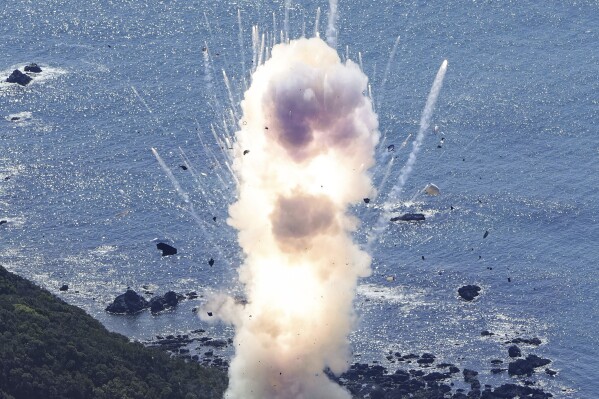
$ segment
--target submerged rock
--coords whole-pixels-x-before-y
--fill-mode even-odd
[[[66,284],[64,284],[58,289],[61,291],[67,291],[69,288],[70,287]]]
[[[25,74],[18,70],[14,70],[11,74],[6,80],[6,82],[11,83],[16,83],[22,86],[25,86],[30,83],[33,79],[29,76]]]
[[[134,290],[128,289],[125,293],[120,295],[116,297],[113,303],[109,305],[106,309],[107,312],[118,314],[132,314],[137,313],[149,307],[149,304],[147,300],[141,296],[137,294]]]

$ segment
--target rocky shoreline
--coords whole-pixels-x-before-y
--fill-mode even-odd
[[[439,361],[435,355],[430,353],[415,354],[411,353],[403,354],[389,350],[385,357],[389,367],[384,366],[375,361],[370,364],[364,363],[355,363],[342,375],[336,376],[327,370],[324,371],[330,379],[347,388],[354,398],[387,399],[413,398],[446,399],[510,399],[521,398],[544,399],[554,397],[552,393],[547,392],[530,378],[535,374],[546,374],[548,378],[555,378],[557,372],[545,367],[552,362],[529,352],[524,358],[521,351],[516,355],[511,347],[518,344],[527,346],[528,351],[532,350],[542,343],[539,338],[518,338],[506,341],[504,345],[512,345],[507,349],[510,360],[507,364],[501,359],[491,359],[492,368],[489,373],[495,375],[502,373],[506,376],[505,381],[497,386],[483,385],[481,380],[485,372],[465,368],[461,369],[453,364]],[[169,352],[173,356],[223,370],[228,370],[232,339],[223,339],[208,336],[205,330],[199,329],[186,334],[163,336],[159,336],[143,344],[149,347],[160,348]],[[488,331],[483,331],[480,335],[487,336],[496,335]]]

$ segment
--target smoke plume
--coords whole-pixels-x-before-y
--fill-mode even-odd
[[[336,51],[319,38],[296,40],[274,46],[271,59],[256,69],[241,104],[243,115],[236,138],[233,168],[238,178],[238,201],[230,206],[228,223],[238,230],[239,243],[245,255],[244,262],[238,272],[246,291],[247,303],[239,305],[232,298],[223,296],[212,298],[205,308],[220,319],[234,324],[236,331],[234,342],[236,352],[229,369],[230,384],[225,397],[231,399],[347,399],[351,397],[347,391],[329,380],[323,372],[327,367],[336,374],[347,370],[350,358],[348,336],[355,322],[353,302],[358,278],[370,275],[370,256],[353,243],[351,235],[358,227],[358,220],[349,213],[348,207],[375,193],[367,170],[374,164],[374,149],[379,137],[377,117],[366,94],[368,79],[353,61],[342,63]]]

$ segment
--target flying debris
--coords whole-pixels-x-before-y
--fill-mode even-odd
[[[395,150],[395,146],[396,145],[392,144],[388,146],[387,147],[387,151],[390,152],[394,152]]]
[[[156,248],[162,251],[162,256],[166,256],[173,255],[177,254],[177,249],[165,243],[159,243],[155,245],[158,247]]]
[[[427,185],[424,190],[426,194],[433,196],[437,196],[440,195],[440,191],[438,187],[435,184],[431,183]]]
[[[483,239],[487,237],[489,233],[490,232],[486,231],[485,232],[483,236]]]
[[[180,168],[185,171],[188,170],[188,167],[184,165],[180,165]]]
[[[390,221],[424,221],[425,219],[425,215],[420,213],[407,213],[400,216],[391,218]]]
[[[215,223],[217,221],[217,217],[215,216],[212,218]]]
[[[249,153],[251,151],[249,150],[244,150],[243,155],[245,155]]]

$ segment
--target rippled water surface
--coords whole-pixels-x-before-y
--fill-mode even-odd
[[[360,320],[351,338],[357,358],[385,362],[386,351],[429,352],[461,366],[489,370],[491,358],[507,359],[506,339],[539,336],[544,344],[524,350],[550,358],[559,374],[552,379],[542,373],[533,378],[557,397],[599,398],[599,353],[598,228],[599,144],[596,125],[599,120],[599,4],[595,1],[504,2],[452,0],[444,2],[340,1],[339,53],[357,61],[359,51],[370,80],[385,144],[396,144],[395,160],[386,193],[407,157],[411,145],[399,149],[410,133],[415,133],[431,82],[443,59],[449,59],[449,68],[432,122],[441,128],[428,134],[396,210],[425,212],[424,223],[390,224],[372,252],[374,274],[360,283],[356,303]],[[226,70],[235,104],[241,99],[252,61],[251,24],[279,32],[284,26],[284,3],[193,1],[146,2],[50,0],[43,3],[27,2],[0,5],[0,78],[32,61],[45,70],[24,88],[0,82],[0,220],[0,263],[85,309],[109,328],[141,341],[162,334],[209,328],[216,334],[231,335],[229,327],[204,325],[190,311],[200,301],[184,301],[176,311],[154,316],[118,317],[104,313],[105,305],[126,288],[147,285],[155,292],[228,290],[240,293],[234,268],[242,261],[234,231],[226,225],[227,207],[235,198],[234,183],[225,168],[213,160],[221,155],[210,129],[235,131],[233,120],[240,117],[238,105],[233,116],[223,108],[231,105],[221,70]],[[322,6],[321,35],[326,25],[326,2],[308,1],[290,8],[290,36],[313,35],[316,9]],[[189,196],[200,221],[194,219],[153,156],[149,148],[155,147]],[[355,238],[361,241],[378,214],[377,201],[353,209],[364,221]],[[471,304],[458,299],[457,288],[465,284],[481,285],[483,294]],[[373,177],[380,183],[390,156],[382,145]],[[155,242],[166,241],[180,249],[178,256],[161,257]],[[432,198],[420,192],[431,181],[440,187],[442,196]],[[396,36],[402,36],[387,77],[385,71]],[[484,372],[482,383],[509,380]],[[240,10],[244,44],[241,50],[236,10]],[[213,62],[205,63],[204,46],[208,47]],[[70,290],[60,294],[57,288],[68,282]],[[482,338],[483,329],[497,334]]]

